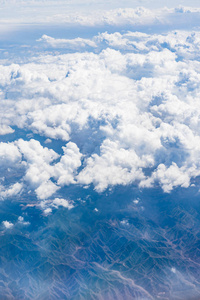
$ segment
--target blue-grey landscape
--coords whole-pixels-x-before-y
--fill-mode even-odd
[[[132,300],[200,300],[200,7],[198,1],[131,1],[77,0],[73,1],[29,0],[0,0],[0,300]]]

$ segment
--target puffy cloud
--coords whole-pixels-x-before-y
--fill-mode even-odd
[[[24,221],[24,217],[20,216],[18,218],[18,223],[21,225],[26,226],[30,225],[30,222],[28,222]]]
[[[16,196],[16,195],[20,193],[23,187],[23,184],[17,182],[17,183],[14,184],[9,187],[10,188],[6,190],[4,187],[0,187],[1,191],[0,189],[0,196],[4,199],[8,197]]]
[[[68,185],[76,182],[74,178],[76,174],[77,169],[81,166],[81,159],[82,155],[79,151],[78,147],[75,143],[69,142],[66,147],[62,147],[64,154],[61,158],[59,162],[54,166],[54,172],[53,176],[57,179],[57,184],[62,186],[64,185]]]
[[[51,181],[49,180],[42,182],[39,186],[35,191],[37,195],[38,198],[41,199],[46,199],[52,196],[59,188],[58,186]]]
[[[134,151],[124,149],[119,147],[119,145],[106,139],[101,147],[100,155],[95,154],[87,160],[85,169],[79,173],[78,177],[78,181],[83,184],[87,185],[92,183],[95,185],[95,189],[99,192],[101,192],[106,189],[109,185],[113,186],[119,184],[125,185],[135,181],[136,180],[140,180],[144,178],[144,175],[141,168],[143,166],[148,166],[148,158],[141,161]]]
[[[198,50],[199,52],[199,47],[200,35],[198,31],[184,31],[176,30],[163,34],[149,34],[141,32],[133,31],[135,32],[130,31],[123,34],[119,32],[115,32],[111,34],[104,32],[95,37],[96,44],[103,44],[110,47],[135,53],[138,53],[138,55],[133,57],[136,63],[139,62],[144,63],[147,57],[140,54],[146,54],[152,51],[160,52],[163,49],[168,49],[173,52],[168,52],[169,55],[176,54],[181,58],[188,59],[194,59],[199,57]]]
[[[97,53],[42,54],[21,65],[14,64],[1,66],[2,75],[0,79],[2,103],[1,109],[3,125],[13,127],[24,128],[46,137],[45,148],[36,140],[25,141],[21,139],[12,143],[0,143],[1,163],[16,165],[22,162],[25,172],[21,182],[26,181],[36,192],[39,199],[48,199],[63,186],[71,184],[93,185],[97,191],[101,192],[111,185],[137,183],[142,187],[152,186],[157,183],[167,192],[178,186],[188,187],[192,178],[200,175],[200,167],[199,94],[200,71],[199,56],[200,36],[198,32],[177,31],[163,34],[147,34],[138,32],[116,33],[111,34],[103,33],[90,39],[97,45]],[[54,139],[62,140],[62,156],[51,149]],[[69,43],[62,40],[50,39],[54,43]],[[63,141],[68,143],[63,147]]]
[[[52,213],[52,209],[51,208],[47,208],[45,209],[44,210],[44,215],[46,216]]]
[[[4,135],[9,134],[14,132],[14,131],[10,126],[6,126],[4,123],[1,127],[0,125],[0,135]]]
[[[69,200],[59,198],[55,198],[52,203],[52,206],[57,208],[57,207],[61,206],[69,209],[69,210],[73,208],[74,206],[73,204],[68,201]]]
[[[11,222],[7,221],[3,221],[2,223],[5,228],[8,229],[12,229],[14,226],[19,225],[26,226],[30,225],[30,222],[24,221],[24,217],[20,216],[19,215],[17,222],[15,224]]]
[[[21,161],[21,154],[18,148],[12,143],[5,143],[1,142],[0,145],[0,165],[5,166],[15,165]]]
[[[24,157],[27,167],[26,173],[24,179],[29,183],[31,187],[35,189],[37,196],[41,199],[47,198],[57,191],[58,188],[50,179],[52,172],[52,166],[49,164],[60,156],[52,150],[47,148],[43,148],[39,142],[35,140],[25,141],[21,139],[16,142],[16,143]]]
[[[46,199],[52,196],[60,187],[64,185],[68,185],[76,182],[75,177],[77,170],[81,165],[81,159],[82,155],[79,151],[78,147],[75,143],[69,142],[66,146],[62,146],[64,154],[60,157],[57,153],[51,149],[44,147],[36,140],[32,139],[29,141],[27,141],[20,139],[19,140],[9,144],[4,143],[3,146],[6,149],[17,149],[20,159],[18,166],[23,165],[25,170],[25,174],[22,179],[27,184],[28,182],[29,187],[35,190],[36,194],[39,199]],[[2,186],[0,194],[2,198],[10,197],[18,194],[22,190],[23,184],[21,183],[17,183],[8,188],[7,190]],[[10,153],[5,151],[5,161],[7,161],[9,157]],[[56,183],[52,182],[52,178],[56,179]],[[11,163],[15,162],[12,158]],[[58,162],[57,161],[60,158]]]
[[[36,163],[39,165],[41,165],[43,163],[49,163],[53,161],[59,157],[59,156],[56,152],[51,149],[49,149],[46,147],[42,147],[42,146],[39,142],[39,141],[32,139],[29,141],[25,141],[22,139],[17,140],[15,143],[23,154],[24,159],[29,163],[32,164]]]
[[[179,168],[176,163],[173,162],[168,168],[163,164],[161,164],[157,167],[156,171],[154,171],[151,177],[145,180],[140,182],[140,187],[152,187],[155,182],[159,182],[164,192],[169,192],[175,187],[179,186],[187,188],[190,184],[190,177],[188,173],[187,175],[187,169],[184,167]]]
[[[13,228],[14,224],[8,221],[4,221],[2,222],[4,226],[6,229],[10,229]]]
[[[69,200],[61,198],[56,198],[53,200],[46,200],[41,202],[40,205],[40,206],[43,211],[44,215],[46,215],[46,216],[52,213],[53,209],[58,209],[59,207],[63,207],[69,209],[67,210],[72,210],[70,209],[74,208],[73,202]]]
[[[62,105],[56,105],[49,108],[42,110],[35,111],[31,113],[30,112],[28,116],[29,120],[29,123],[31,120],[31,126],[33,130],[48,137],[56,139],[61,139],[66,141],[69,140],[70,129],[70,125],[66,124],[67,114],[65,115],[64,113],[66,109],[66,107],[62,107]]]

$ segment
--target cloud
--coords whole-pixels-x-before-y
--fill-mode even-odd
[[[77,145],[71,142],[70,142],[65,146],[67,147],[62,147],[64,154],[61,158],[59,162],[54,166],[54,172],[53,176],[57,179],[57,184],[62,186],[71,184],[75,183],[75,179],[74,178],[76,174],[77,169],[81,166],[81,159],[82,155],[79,151]]]
[[[41,202],[40,205],[40,206],[43,211],[44,215],[46,215],[46,216],[52,213],[53,209],[58,209],[59,207],[63,207],[69,209],[67,210],[72,210],[70,209],[74,208],[73,202],[69,200],[61,198],[56,198],[53,200],[46,200]]]
[[[28,222],[24,221],[24,217],[20,216],[18,218],[18,223],[21,225],[26,226],[30,225],[30,222]]]
[[[39,39],[36,41],[44,43],[45,46],[55,48],[65,48],[69,49],[78,50],[80,51],[81,48],[88,48],[86,47],[92,48],[96,48],[97,46],[95,42],[89,39],[78,38],[72,39],[56,39],[46,35],[44,35]]]
[[[51,149],[44,147],[36,140],[32,139],[28,141],[20,139],[7,145],[13,149],[17,149],[16,153],[19,153],[20,161],[18,165],[13,167],[17,168],[23,165],[25,173],[21,181],[28,183],[29,188],[33,189],[39,199],[46,199],[52,196],[62,186],[76,183],[75,178],[77,170],[81,165],[81,158],[82,156],[76,144],[70,142],[65,146],[62,147],[63,151],[63,155],[60,157],[57,153]],[[10,197],[18,194],[22,190],[23,184],[21,183],[16,183],[6,190],[3,186],[0,194],[3,198]],[[56,180],[55,184],[52,179]],[[4,146],[6,150],[5,144]],[[60,158],[58,162],[57,161]]]
[[[27,185],[36,192],[38,199],[48,200],[65,185],[78,184],[85,186],[92,184],[98,192],[102,192],[108,187],[118,185],[137,184],[141,187],[149,187],[159,184],[166,193],[179,186],[188,187],[192,178],[199,176],[200,165],[199,96],[199,57],[200,37],[199,32],[174,31],[163,34],[150,34],[130,31],[123,33],[117,32],[110,34],[105,32],[93,37],[90,42],[96,44],[96,52],[79,52],[63,54],[42,54],[20,64],[1,65],[0,81],[2,102],[1,111],[3,125],[32,131],[36,138],[28,141],[21,139],[12,142],[0,144],[0,163],[5,166],[23,166],[24,171],[20,183]],[[53,38],[54,46],[67,42],[69,47],[78,40],[62,41]],[[36,140],[38,134],[51,142],[44,145]],[[59,141],[59,155],[52,148],[55,140]]]
[[[111,186],[118,185],[125,185],[135,181],[136,180],[140,180],[144,178],[144,175],[141,168],[142,164],[144,166],[146,162],[144,159],[141,163],[140,159],[133,150],[131,151],[120,148],[117,144],[106,139],[101,147],[100,155],[95,154],[87,160],[85,169],[79,173],[78,178],[79,183],[87,185],[92,183],[95,185],[95,189],[99,192],[104,191],[110,184]]]
[[[181,29],[187,30],[191,30],[199,27],[199,23],[200,11],[196,4],[195,0],[190,0],[191,7],[185,7],[179,6],[181,1],[164,0],[162,1],[154,0],[149,1],[143,0],[136,0],[132,1],[128,0],[122,1],[117,0],[115,1],[84,1],[56,1],[2,1],[0,16],[1,20],[0,29],[1,38],[7,41],[9,36],[13,40],[20,40],[22,45],[26,44],[30,36],[19,34],[23,31],[26,32],[27,26],[32,33],[37,31],[41,32],[41,28],[45,28],[43,32],[52,32],[52,27],[56,29],[57,35],[63,34],[60,24],[69,33],[77,32],[77,28],[86,32],[86,26],[88,32],[92,30],[96,30],[96,32],[103,31],[105,27],[115,31],[129,28],[133,31],[148,31],[156,32]],[[73,41],[69,40],[68,41],[60,38],[60,42],[56,42],[58,47],[68,47],[72,49],[77,49],[78,45],[82,47],[94,47],[93,41],[80,40],[79,38]],[[45,45],[55,46],[55,42],[52,37],[46,35],[42,37]],[[188,1],[184,0],[181,3],[188,6]],[[171,7],[170,9],[165,7]]]
[[[39,186],[35,191],[38,198],[41,199],[46,199],[52,196],[59,188],[58,186],[51,181],[49,180],[42,182]]]
[[[24,217],[20,216],[19,215],[17,222],[15,224],[11,222],[7,221],[3,221],[2,223],[5,228],[8,229],[12,229],[14,226],[19,225],[26,226],[30,225],[30,222],[28,222],[24,221]]]
[[[1,142],[0,145],[0,165],[3,166],[11,166],[16,164],[20,162],[21,160],[21,154],[17,147],[14,144],[10,143],[5,143]]]
[[[52,209],[51,208],[48,208],[44,209],[44,215],[46,215],[46,216],[52,213]]]
[[[4,221],[2,222],[4,226],[6,229],[10,229],[13,228],[14,224],[8,221]]]
[[[45,147],[43,148],[39,142],[35,140],[25,141],[21,139],[15,142],[18,147],[23,155],[26,165],[26,173],[24,179],[34,190],[35,188],[36,193],[39,198],[43,199],[50,196],[55,193],[58,188],[50,179],[52,171],[51,165],[49,164],[60,156],[52,150]]]
[[[6,126],[4,123],[1,127],[0,125],[0,135],[4,135],[9,134],[14,132],[14,131],[10,126]]]
[[[176,163],[172,162],[172,164],[167,168],[164,164],[160,164],[152,175],[151,177],[146,180],[140,182],[140,187],[152,187],[155,182],[159,182],[163,190],[163,191],[168,193],[172,191],[174,187],[178,187],[179,186],[184,187],[186,188],[190,186],[190,177],[188,173],[187,174],[187,169],[183,167],[179,168]]]
[[[200,11],[198,7],[195,8],[194,1],[196,0],[193,0],[193,7],[176,6],[180,4],[178,1],[166,1],[161,4],[157,1],[157,6],[155,1],[143,1],[142,3],[138,0],[133,2],[134,1],[127,0],[128,5],[119,1],[97,2],[96,1],[88,3],[89,9],[86,3],[75,3],[63,1],[58,2],[52,1],[45,1],[45,6],[43,1],[11,1],[6,1],[7,3],[3,5],[0,14],[2,25],[7,25],[11,31],[15,32],[28,24],[35,28],[37,24],[52,26],[56,26],[61,24],[67,28],[70,26],[71,28],[84,27],[93,28],[98,27],[123,28],[127,29],[128,26],[138,30],[151,28],[151,30],[159,31],[161,28],[165,30],[170,29],[192,29],[199,26],[199,19]],[[8,31],[8,28],[1,26],[3,31]],[[166,8],[166,6],[174,7],[172,8]],[[35,14],[36,9],[39,13]],[[142,4],[146,7],[140,7]]]
[[[60,206],[67,208],[70,210],[71,209],[74,207],[73,204],[71,204],[68,200],[59,198],[55,198],[52,203],[52,206],[56,208],[58,208]]]
[[[10,186],[7,190],[3,187],[0,187],[0,196],[4,199],[6,198],[15,196],[21,192],[23,187],[23,184],[17,182],[17,183],[14,184]]]
[[[49,163],[53,161],[59,157],[59,156],[56,152],[51,149],[49,149],[46,147],[42,147],[42,146],[39,142],[39,141],[32,139],[30,141],[26,141],[22,139],[19,139],[19,140],[15,142],[16,146],[20,149],[21,153],[23,153],[24,160],[31,164],[38,163],[36,164],[40,165],[43,163]]]

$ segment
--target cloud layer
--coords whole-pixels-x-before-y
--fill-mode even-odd
[[[0,29],[3,30],[2,24],[7,24],[7,26],[11,26],[15,24],[15,27],[20,25],[19,28],[13,28],[13,32],[22,28],[21,25],[25,25],[29,24],[35,25],[37,24],[53,26],[60,24],[74,27],[79,26],[79,30],[81,26],[94,27],[103,27],[107,26],[116,27],[129,26],[137,28],[148,28],[150,26],[158,31],[162,28],[167,30],[172,29],[191,29],[195,27],[199,27],[199,20],[200,10],[198,5],[195,0],[188,2],[187,0],[182,1],[182,5],[186,5],[189,7],[180,6],[180,1],[166,1],[161,3],[158,1],[137,0],[133,1],[128,0],[123,3],[119,1],[108,1],[106,4],[105,1],[91,1],[87,2],[77,1],[73,2],[69,1],[0,1],[2,8],[0,12],[1,22],[0,21],[1,28]]]
[[[43,35],[37,43],[42,54],[31,58],[29,62],[17,64],[9,63],[0,66],[1,107],[1,127],[0,131],[2,135],[12,133],[17,128],[45,137],[47,141],[58,140],[62,142],[61,155],[51,149],[51,143],[45,146],[33,138],[29,140],[19,139],[9,143],[5,142],[0,144],[0,163],[4,168],[12,166],[13,168],[24,167],[24,172],[19,185],[10,186],[7,191],[2,187],[1,196],[5,197],[22,189],[24,183],[35,192],[38,198],[44,200],[49,198],[64,186],[77,183],[86,187],[91,184],[99,192],[116,185],[138,184],[141,188],[154,186],[158,183],[166,193],[179,186],[188,187],[191,183],[191,179],[200,175],[200,133],[199,129],[200,111],[199,105],[200,67],[199,59],[200,35],[198,31],[175,31],[164,34],[149,34],[129,31],[125,33],[116,32],[112,34],[105,32],[90,39],[58,39]],[[45,49],[65,49],[68,54],[46,54],[41,51]]]

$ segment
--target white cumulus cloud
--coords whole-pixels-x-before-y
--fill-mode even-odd
[[[9,229],[13,228],[14,224],[12,222],[6,221],[1,222],[3,223],[3,224],[6,229]]]
[[[200,35],[198,31],[173,31],[162,34],[150,34],[130,31],[123,33],[117,32],[110,34],[105,32],[93,37],[91,43],[82,40],[77,40],[84,45],[96,45],[96,51],[59,54],[44,53],[19,64],[2,64],[0,80],[2,102],[1,113],[3,126],[28,130],[45,137],[45,147],[38,141],[34,139],[27,141],[20,139],[10,143],[0,143],[0,163],[6,167],[23,165],[24,173],[20,182],[28,184],[35,191],[38,198],[44,200],[50,197],[65,185],[78,184],[85,186],[92,184],[99,193],[111,186],[136,183],[141,187],[149,187],[159,184],[166,193],[179,186],[188,187],[192,179],[200,175],[200,112],[199,102],[200,88],[200,68],[199,59]],[[47,43],[52,41],[53,47],[63,43],[70,47],[69,43],[78,43],[76,39],[70,41],[45,38]],[[56,140],[62,141],[60,156],[51,148]],[[177,11],[178,15],[189,11]]]

